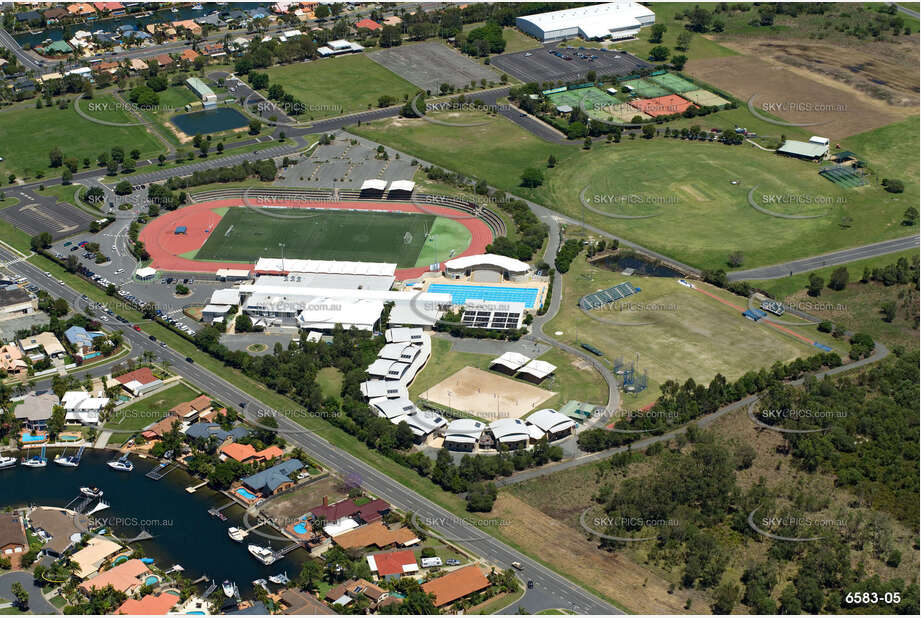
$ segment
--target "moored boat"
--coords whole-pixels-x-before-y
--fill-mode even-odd
[[[269,565],[275,562],[276,558],[276,554],[269,548],[253,544],[249,544],[247,549],[254,557],[265,565]]]
[[[230,527],[228,530],[228,535],[233,541],[241,542],[249,534],[245,530],[235,527]]]

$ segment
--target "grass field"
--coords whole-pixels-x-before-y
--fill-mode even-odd
[[[583,313],[577,305],[577,300],[587,293],[610,287],[629,279],[623,275],[593,267],[579,257],[564,279],[564,304],[558,316],[545,327],[545,333],[564,332],[557,338],[574,346],[586,341],[601,349],[608,359],[622,358],[627,364],[639,354],[639,370],[647,370],[650,381],[648,391],[658,392],[657,385],[671,378],[683,383],[689,376],[699,383],[708,383],[718,372],[732,380],[748,371],[768,367],[777,359],[784,362],[816,353],[818,349],[763,324],[756,324],[743,318],[739,312],[698,291],[681,286],[674,279],[630,276],[629,281],[643,291],[621,303],[589,312],[595,319]],[[746,300],[702,283],[695,283],[698,287],[738,306],[746,307]],[[831,338],[819,338],[814,328],[804,327],[795,332],[830,345],[835,344]],[[624,401],[631,406],[636,405],[631,396]],[[647,325],[617,326],[630,323]]]
[[[65,157],[76,157],[82,166],[83,158],[88,157],[95,165],[96,157],[103,151],[107,151],[113,146],[120,145],[128,152],[135,148],[141,151],[142,158],[155,156],[163,150],[162,145],[141,126],[131,127],[112,127],[92,122],[83,118],[71,106],[63,110],[56,107],[30,108],[0,112],[0,134],[2,138],[0,145],[0,155],[5,159],[0,164],[0,177],[12,173],[23,179],[34,178],[36,172],[41,171],[47,176],[60,176],[60,170],[49,168],[49,152],[56,146],[60,147]],[[120,122],[131,121],[122,110],[104,112],[105,119]],[[114,98],[98,95],[92,102],[114,104]],[[88,103],[83,102],[84,110]]]
[[[340,398],[344,376],[340,370],[334,367],[326,367],[319,370],[316,379],[316,380],[325,399],[331,397],[336,399]]]
[[[295,210],[302,218],[288,219],[265,216],[246,208],[232,208],[223,217],[203,246],[197,252],[195,259],[208,260],[252,262],[261,256],[280,254],[279,243],[285,243],[285,256],[292,258],[396,262],[401,269],[415,266],[425,241],[425,229],[431,229],[436,217],[432,215],[392,213],[348,212],[343,211],[307,213],[301,209]],[[404,242],[404,235],[408,232],[413,236],[410,243]]]
[[[818,175],[816,164],[780,157],[747,144],[737,147],[660,138],[625,140],[618,144],[596,143],[590,151],[545,143],[502,117],[482,126],[462,128],[404,119],[363,125],[356,132],[438,164],[531,199],[606,230],[698,267],[727,269],[727,255],[734,250],[744,251],[744,269],[910,234],[918,228],[901,226],[904,209],[919,202],[917,158],[920,137],[916,118],[846,139],[841,145],[866,157],[878,177],[901,178],[905,184],[905,194],[889,194],[876,184],[855,190],[842,189]],[[584,187],[590,202],[594,196],[640,195],[646,203],[609,210],[613,214],[660,214],[656,218],[633,220],[616,219],[583,210],[579,196]],[[770,210],[783,214],[828,214],[808,221],[777,218],[755,211],[747,202],[748,191],[757,185],[756,200],[772,196],[807,196],[814,201],[805,207],[800,203],[771,205]],[[521,171],[530,166],[544,169],[544,186],[530,190],[520,186]],[[693,122],[704,128],[719,120],[719,114]],[[555,169],[546,169],[544,163],[552,152],[559,160]],[[819,199],[832,201],[832,206],[816,205]],[[850,218],[848,226],[842,225],[844,216]]]
[[[124,408],[115,411],[109,421],[103,427],[110,430],[139,430],[163,418],[171,408],[180,403],[190,401],[201,393],[182,383],[179,383],[164,390],[137,401]]]
[[[329,117],[361,111],[377,106],[379,96],[388,95],[401,102],[418,92],[417,87],[361,54],[274,67],[265,70],[269,74],[270,84],[278,84],[308,107],[308,111],[298,118],[304,121]]]
[[[667,28],[661,43],[670,49],[673,54],[684,54],[690,59],[709,58],[735,55],[738,53],[721,45],[699,34],[693,34],[688,51],[679,51],[675,50],[678,35],[684,31],[684,21],[677,21],[674,17],[677,12],[693,8],[684,3],[656,3],[654,9],[657,23],[665,24]],[[658,44],[650,43],[648,39],[650,35],[650,28],[644,28],[636,41],[620,42],[615,43],[616,48],[638,56],[642,59],[646,59],[651,49]],[[713,9],[714,4],[700,3],[709,10]],[[747,15],[751,18],[751,11]]]

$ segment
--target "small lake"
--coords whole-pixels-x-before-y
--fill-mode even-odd
[[[683,277],[681,273],[659,262],[644,257],[634,253],[626,253],[624,254],[615,254],[593,263],[594,265],[603,269],[619,273],[629,268],[633,269],[637,275],[642,276],[673,278]]]
[[[144,476],[159,463],[152,459],[130,458],[136,467],[132,473],[115,472],[104,464],[114,456],[111,452],[86,450],[78,468],[66,468],[49,461],[47,467],[35,469],[17,466],[0,471],[0,508],[33,505],[64,507],[78,495],[80,486],[97,486],[104,492],[103,499],[111,507],[92,516],[121,538],[129,540],[145,529],[154,539],[131,544],[156,561],[156,566],[164,570],[177,563],[184,567],[186,575],[194,580],[205,573],[219,583],[226,579],[235,580],[244,596],[251,595],[253,580],[285,571],[292,579],[307,556],[305,550],[297,550],[268,567],[258,562],[247,552],[247,542],[237,543],[227,536],[229,526],[243,527],[243,508],[235,505],[223,511],[229,521],[222,522],[208,514],[209,508],[222,506],[230,501],[227,497],[206,487],[190,495],[184,488],[199,482],[181,469],[176,469],[158,482]],[[251,542],[280,549],[286,544],[251,533]],[[278,534],[275,530],[264,528],[266,535]],[[49,449],[47,458],[52,459],[55,454]],[[272,591],[278,587],[269,583]]]
[[[182,132],[190,136],[220,132],[244,127],[249,124],[249,119],[239,110],[229,107],[220,107],[213,109],[183,114],[172,117],[170,121]]]

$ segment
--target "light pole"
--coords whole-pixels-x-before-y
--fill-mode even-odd
[[[281,270],[283,271],[285,270],[284,265],[284,252],[286,245],[286,243],[278,243],[278,245],[281,249],[282,255],[282,261],[281,266],[282,266]]]

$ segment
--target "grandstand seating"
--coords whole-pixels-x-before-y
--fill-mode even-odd
[[[628,282],[624,282],[610,288],[584,296],[580,301],[580,306],[585,310],[592,310],[617,301],[637,293],[638,289]]]

